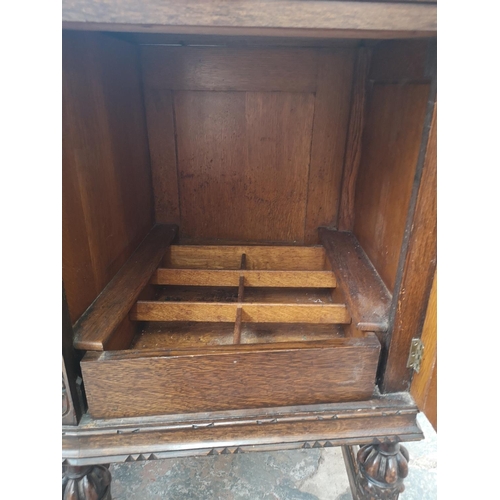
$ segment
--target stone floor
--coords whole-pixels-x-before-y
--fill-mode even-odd
[[[158,499],[181,500],[235,500],[239,499],[258,500],[348,500],[352,498],[340,448],[327,448],[261,453],[254,453],[173,459],[112,465],[110,469],[113,477],[112,490],[113,500],[147,500]],[[406,444],[410,454],[410,473],[405,482],[406,491],[399,497],[404,500],[432,500],[437,498],[437,436],[424,414],[419,414],[419,423],[426,437],[424,441]]]

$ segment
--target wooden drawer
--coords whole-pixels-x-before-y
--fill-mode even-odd
[[[89,353],[81,363],[90,411],[94,418],[106,418],[266,407],[360,400],[370,398],[373,393],[380,346],[374,335],[366,338],[338,338],[327,341],[245,345],[217,346],[198,351],[190,349],[168,350],[138,350],[97,353]]]
[[[356,299],[343,300],[350,287],[338,287],[338,278],[333,268],[336,262],[323,247],[251,246],[194,246],[170,245],[174,233],[166,226],[157,226],[75,326],[75,346],[88,350],[81,363],[90,414],[95,418],[116,418],[152,415],[340,402],[368,399],[373,395],[380,348],[373,322],[357,322],[358,310],[351,314]],[[355,274],[345,262],[339,273],[344,283],[347,269],[351,276]],[[346,252],[359,268],[359,256],[351,249]]]

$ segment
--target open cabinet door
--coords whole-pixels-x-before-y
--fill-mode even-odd
[[[424,345],[424,353],[419,373],[416,373],[413,379],[411,387],[411,393],[420,410],[421,409],[437,431],[437,276],[436,272],[434,277],[421,338]]]

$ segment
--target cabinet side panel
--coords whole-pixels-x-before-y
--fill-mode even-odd
[[[367,88],[367,98],[359,168],[354,201],[354,233],[384,281],[390,292],[394,292],[401,250],[417,167],[424,123],[431,86],[430,66],[433,43],[429,40],[408,40],[404,41],[382,41],[373,48]]]
[[[137,50],[134,45],[97,33],[66,32],[63,36],[63,166],[62,170],[63,192],[63,276],[72,323],[78,318],[102,290],[152,227],[153,223],[152,191],[148,147]]]
[[[420,146],[430,84],[375,84],[370,92],[355,201],[355,215],[354,232],[391,293],[394,288],[400,252],[404,234]]]

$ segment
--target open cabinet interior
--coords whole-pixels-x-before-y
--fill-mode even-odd
[[[81,369],[90,414],[97,419],[365,400],[371,397],[384,376],[385,362],[391,339],[391,307],[404,260],[405,236],[415,203],[425,128],[433,95],[434,39],[359,40],[122,33],[66,31],[63,36],[63,279],[76,347],[82,354]]]

